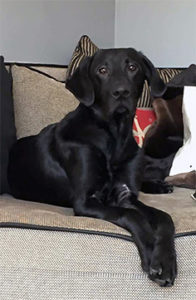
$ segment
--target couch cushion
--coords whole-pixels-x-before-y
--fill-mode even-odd
[[[184,234],[188,234],[192,232],[196,233],[196,201],[190,196],[193,194],[194,190],[183,188],[174,187],[174,193],[168,194],[159,194],[161,195],[155,194],[155,195],[140,193],[141,200],[146,204],[157,208],[167,212],[171,215],[174,221],[175,226],[177,235]]]
[[[7,168],[8,164],[9,152],[12,146],[16,140],[16,131],[14,121],[13,101],[11,88],[12,84],[11,74],[6,69],[4,64],[4,60],[2,56],[0,56],[0,194],[2,193],[9,192],[9,188],[7,180]]]
[[[4,194],[0,196],[0,226],[9,226],[23,227],[35,228],[33,227],[42,228],[40,227],[50,228],[54,230],[68,230],[73,231],[73,230],[93,232],[102,233],[108,233],[112,234],[130,236],[130,234],[125,230],[109,222],[93,218],[81,217],[77,217],[73,216],[73,211],[71,208],[67,208],[51,205],[34,202],[20,200],[16,199],[9,195]]]
[[[114,235],[122,235],[126,238],[130,239],[131,236],[129,232],[109,222],[92,218],[82,217],[77,217],[73,216],[73,210],[70,208],[66,208],[50,205],[33,202],[24,201],[15,199],[8,195],[2,195],[0,198],[0,226],[9,226],[10,223],[14,226],[40,227],[47,227],[55,229],[73,230],[99,232],[104,234],[108,233]],[[177,235],[192,232],[196,232],[196,202],[191,197],[192,189],[175,188],[175,192],[170,194],[154,195],[140,193],[139,198],[146,204],[168,212],[173,218],[175,225]]]
[[[44,75],[48,75],[47,76],[57,80],[64,83],[66,79],[67,69],[67,67],[59,66],[56,67],[52,66],[39,66],[31,65],[27,67],[31,68],[29,69],[35,70],[39,72]]]
[[[58,82],[58,81],[26,67],[14,65],[11,67],[13,79],[13,95],[14,101],[15,121],[17,132],[17,137],[19,138],[39,133],[41,129],[48,125],[59,121],[69,112],[73,110],[77,107],[78,103],[76,99],[65,87],[64,83]]]
[[[156,119],[156,117],[153,109],[151,108],[137,108],[136,111],[133,124],[133,134],[136,141],[140,147],[142,147],[145,135],[146,135],[146,133]]]

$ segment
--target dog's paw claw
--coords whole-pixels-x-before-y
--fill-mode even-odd
[[[162,277],[161,275],[163,274],[154,273],[153,274],[149,274],[149,279],[150,279],[158,284],[159,286],[164,287],[169,287],[173,286],[175,278],[174,277],[168,278],[170,277],[164,278],[160,278]]]
[[[156,268],[154,268],[150,267],[150,269],[149,274],[153,276],[158,274],[159,275],[163,274],[162,273],[162,267]]]
[[[166,184],[166,187],[168,191],[168,193],[172,193],[174,189],[174,187],[172,185],[168,184]]]
[[[148,275],[150,279],[158,284],[159,286],[164,287],[169,287],[173,286],[177,274],[176,255],[174,250],[171,251],[171,250],[164,252],[161,249],[157,248],[158,249],[154,249],[154,254],[152,255],[151,262]]]
[[[159,279],[157,278],[154,280],[159,286],[164,287],[169,287],[173,286],[173,283],[171,279],[170,278],[166,279]]]
[[[161,181],[157,183],[157,189],[160,194],[163,194],[172,193],[174,189],[172,185],[167,183],[168,182]]]

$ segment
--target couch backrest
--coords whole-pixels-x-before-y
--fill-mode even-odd
[[[48,125],[59,121],[69,112],[75,109],[79,103],[71,93],[65,88],[65,84],[67,68],[66,66],[27,64],[7,64],[7,68],[10,68],[10,72],[12,73],[13,83],[13,95],[14,101],[15,121],[17,132],[17,137],[19,138],[30,135],[36,134],[43,128]],[[138,107],[147,108],[151,107],[151,103],[150,90],[146,81],[145,83],[142,95],[138,102]],[[158,69],[160,75],[165,82],[167,82],[173,78],[177,74],[182,70],[180,69]]]

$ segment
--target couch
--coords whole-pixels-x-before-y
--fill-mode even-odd
[[[109,222],[85,217],[75,217],[71,208],[61,207],[34,202],[30,202],[14,198],[8,193],[3,193],[0,197],[0,300],[46,300],[82,299],[149,300],[163,299],[168,300],[196,300],[196,202],[191,196],[194,190],[175,187],[173,193],[165,195],[153,195],[140,193],[139,199],[145,203],[163,210],[171,214],[175,224],[176,230],[175,240],[177,253],[178,269],[178,276],[173,287],[163,288],[148,279],[147,275],[142,271],[139,256],[135,245],[129,232]],[[77,105],[77,101],[69,91],[65,90],[64,83],[67,68],[62,66],[7,64],[6,68],[12,76],[12,92],[14,104],[14,113],[17,138],[38,133],[40,129],[48,124],[59,121],[68,111],[73,110]]]

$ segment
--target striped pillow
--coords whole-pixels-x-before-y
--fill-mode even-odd
[[[137,107],[141,107],[145,108],[152,107],[151,100],[150,89],[148,84],[147,81],[145,81],[143,91],[141,96],[138,101]],[[160,76],[165,83],[167,83],[176,75],[178,74],[183,70],[171,68],[163,68],[165,69],[159,68],[157,70]]]
[[[80,38],[80,39],[74,51],[69,64],[68,67],[66,77],[68,78],[72,75],[75,70],[79,65],[82,59],[87,56],[92,56],[98,49],[98,48],[91,40],[88,36],[84,35]]]
[[[70,62],[68,67],[66,76],[67,78],[72,75],[75,70],[79,65],[82,59],[87,56],[92,56],[98,49],[98,48],[91,40],[88,36],[84,35],[80,38],[80,39],[74,51]],[[142,94],[138,101],[137,107],[143,108],[147,108],[152,107],[151,102],[150,88],[149,87],[147,81],[145,81]],[[181,70],[179,69],[165,68],[163,69],[157,69],[161,77],[165,83],[169,82],[173,77],[181,72]]]

